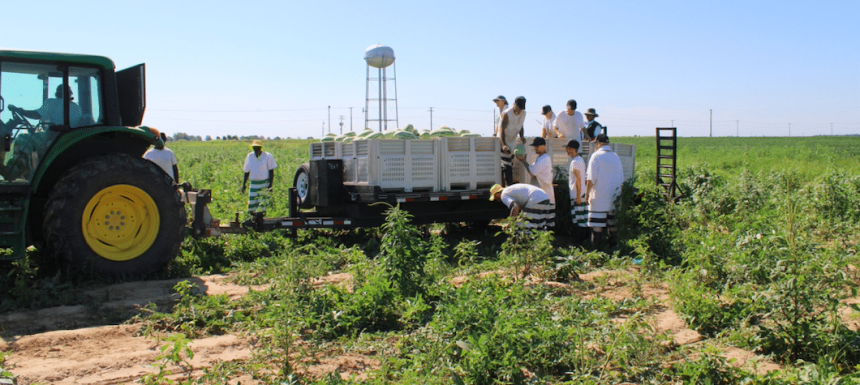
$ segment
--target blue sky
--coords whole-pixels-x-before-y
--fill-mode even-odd
[[[782,136],[793,135],[848,134],[860,133],[860,1],[648,1],[518,1],[366,1],[362,2],[294,1],[151,1],[140,3],[116,1],[37,1],[3,3],[4,19],[0,26],[3,48],[96,54],[111,57],[119,69],[143,62],[147,64],[147,110],[143,123],[169,133],[182,132],[200,136],[255,135],[290,137],[320,136],[331,115],[332,131],[339,132],[340,116],[344,117],[344,131],[363,127],[366,84],[365,48],[382,43],[395,50],[400,127],[410,123],[420,130],[430,128],[430,106],[435,128],[443,124],[487,135],[492,133],[495,95],[527,97],[526,136],[539,135],[540,108],[547,103],[560,112],[569,98],[577,99],[580,111],[594,107],[612,135],[653,135],[655,127],[677,126],[681,136],[708,136],[709,110],[713,110],[713,136]]]

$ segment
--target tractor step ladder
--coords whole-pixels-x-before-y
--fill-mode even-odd
[[[677,128],[664,128],[656,127],[656,144],[657,148],[656,169],[656,184],[664,188],[663,194],[667,201],[674,202],[678,197],[676,194],[677,186],[676,182],[677,140]]]
[[[29,193],[29,185],[17,183],[0,183],[0,249],[8,249],[14,252],[0,255],[0,260],[9,259],[16,259],[22,257],[24,253],[25,247],[24,221],[27,215],[26,204]]]

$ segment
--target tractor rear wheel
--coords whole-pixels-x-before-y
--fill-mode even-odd
[[[43,227],[47,252],[68,270],[115,276],[145,274],[157,271],[176,256],[185,237],[186,213],[179,193],[170,176],[160,170],[156,164],[144,159],[123,154],[111,154],[88,159],[70,169],[58,182],[50,194],[46,206]]]

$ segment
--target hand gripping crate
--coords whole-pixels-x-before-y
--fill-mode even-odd
[[[496,137],[443,137],[439,139],[442,156],[442,173],[441,190],[445,191],[464,190],[474,190],[482,188],[488,188],[497,183],[501,183],[501,159],[500,155],[501,143]]]
[[[315,142],[310,144],[310,160],[327,159],[341,159],[342,155],[342,149],[343,143],[332,141],[330,142]]]
[[[432,140],[371,139],[373,140],[357,140],[345,145],[344,160],[344,185],[351,186],[376,186],[383,190],[392,192],[439,191],[439,141]]]

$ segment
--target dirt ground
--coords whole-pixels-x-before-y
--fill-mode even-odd
[[[128,319],[137,312],[139,307],[151,303],[166,309],[174,300],[173,286],[181,279],[124,283],[91,290],[81,294],[100,304],[97,312],[86,306],[65,306],[34,311],[22,311],[0,315],[0,350],[11,352],[5,365],[17,378],[17,384],[49,383],[54,384],[114,384],[133,383],[145,375],[159,371],[154,365],[162,342],[138,335],[141,325],[114,325],[103,319],[95,318],[91,314],[113,314],[116,319]],[[670,309],[667,289],[661,286],[643,285],[637,294],[658,304],[654,313],[649,315],[649,320],[656,333],[670,333],[673,345],[677,347],[701,342],[703,338]],[[192,364],[193,376],[218,363],[251,358],[253,348],[250,342],[234,334],[194,340],[190,346],[194,353]],[[367,371],[378,368],[379,362],[375,357],[348,354],[342,356],[324,357],[302,369],[306,375],[321,378],[333,371],[345,378],[352,376],[365,377]],[[598,271],[580,276],[583,281],[594,283],[594,289],[581,294],[619,300],[633,297],[632,289],[624,283],[629,281],[631,271]],[[247,293],[249,288],[228,283],[224,274],[188,279],[207,295],[225,294],[235,299]],[[734,365],[752,368],[761,373],[778,369],[778,365],[751,352],[727,346],[723,354]],[[347,273],[318,278],[316,285],[343,284],[351,278]],[[849,311],[843,313],[844,322],[855,331],[860,324]],[[248,375],[237,375],[230,383],[253,384],[257,383]],[[457,277],[452,282],[458,286],[470,277]],[[565,286],[560,283],[543,282],[543,284]],[[174,373],[182,372],[179,368],[172,368]],[[251,287],[261,291],[265,286]]]

